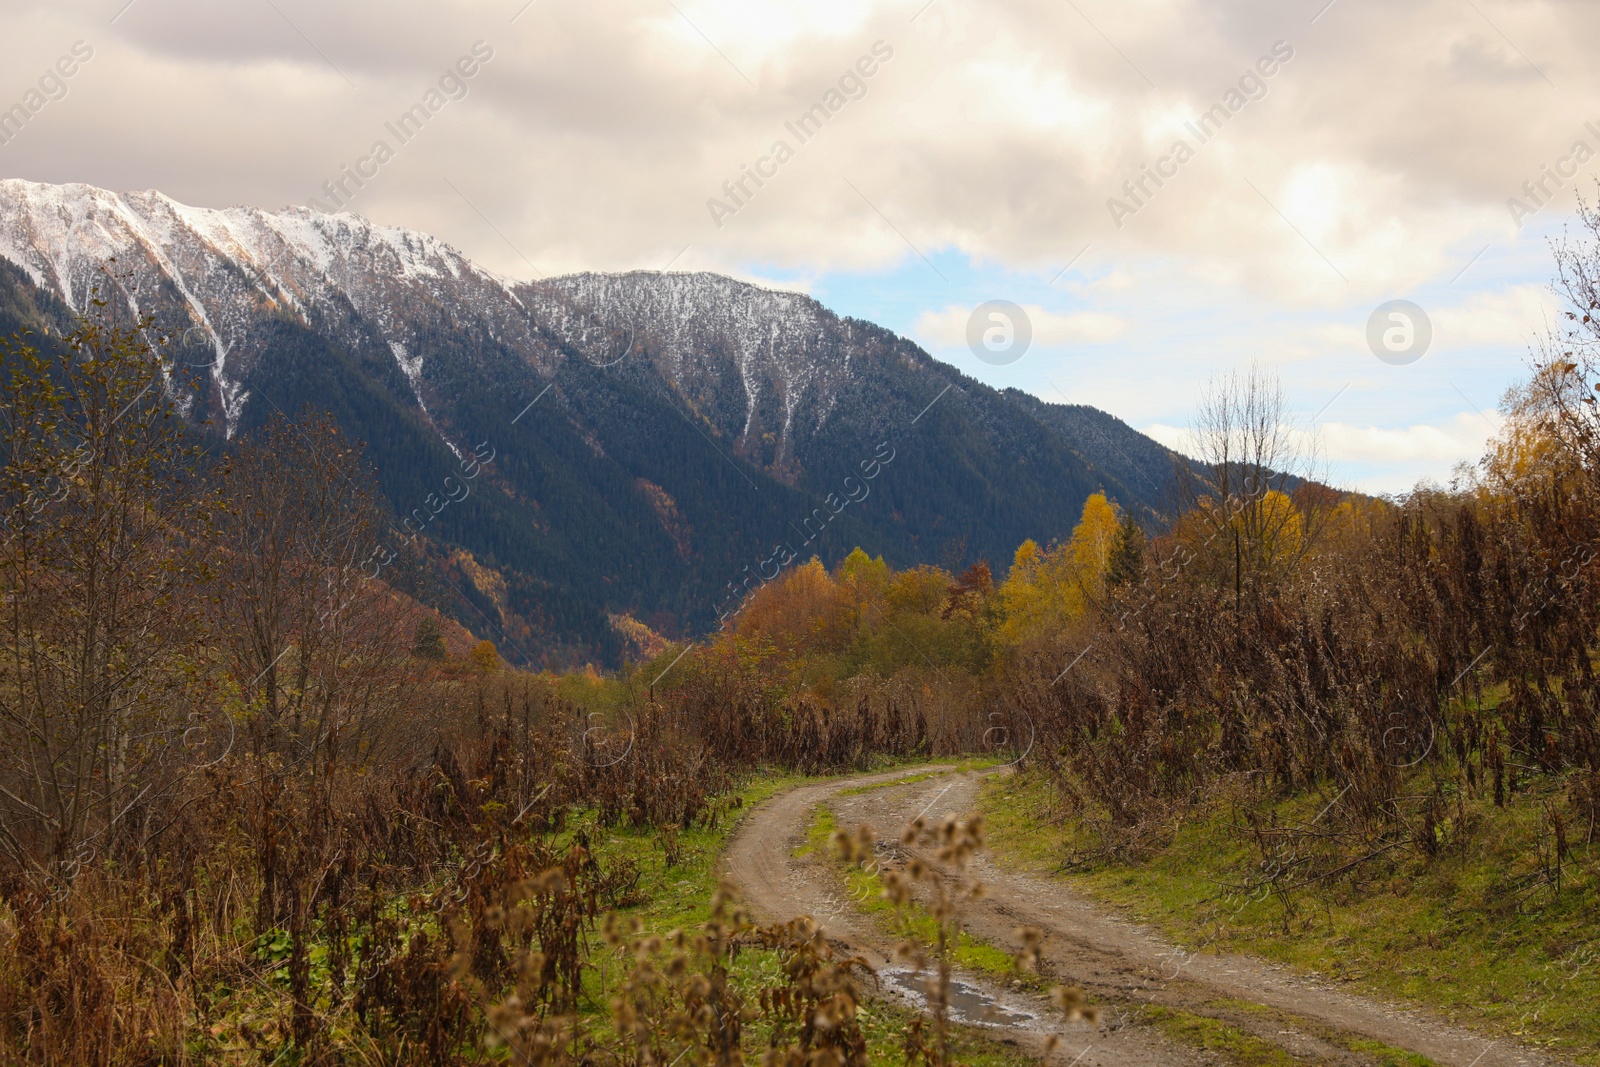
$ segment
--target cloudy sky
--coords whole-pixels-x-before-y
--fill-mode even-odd
[[[881,322],[986,382],[1102,407],[1175,444],[1207,377],[1253,361],[1278,370],[1303,429],[1317,429],[1335,481],[1373,491],[1399,491],[1479,453],[1504,389],[1526,373],[1527,345],[1553,318],[1550,248],[1600,174],[1599,5],[1586,0],[435,0],[7,0],[0,8],[0,107],[44,101],[22,132],[0,147],[0,176],[160,191],[199,206],[307,204],[351,166],[372,172],[347,207],[378,221],[432,231],[495,270],[523,277],[587,269],[708,269],[811,292],[835,310]],[[981,362],[967,344],[973,309],[994,299],[1023,308],[1033,343],[1011,362]],[[1373,355],[1367,323],[1391,299],[1423,308],[1433,336],[1422,358],[1396,365]],[[426,126],[403,142],[390,128],[416,104],[429,110]]]

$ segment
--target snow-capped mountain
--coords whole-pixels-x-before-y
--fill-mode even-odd
[[[46,295],[76,314],[98,296],[174,339],[166,351],[210,386],[195,419],[214,428],[219,444],[272,415],[311,406],[332,411],[351,435],[364,440],[395,512],[407,515],[471,449],[494,450],[493,476],[468,500],[441,513],[426,531],[450,552],[471,554],[456,571],[461,602],[532,660],[553,644],[609,657],[607,613],[629,613],[670,632],[702,629],[781,538],[833,560],[859,544],[900,564],[987,558],[1002,566],[1023,538],[1049,539],[1068,530],[1087,494],[1101,488],[1138,513],[1158,507],[1170,454],[1103,412],[989,390],[879,326],[834,315],[811,298],[704,273],[585,274],[523,282],[483,269],[440,239],[346,214],[187,207],[157,192],[114,193],[88,186],[0,180],[0,286]],[[807,538],[816,516],[875,453],[896,456],[867,501],[830,514],[826,537]],[[485,565],[507,580],[480,585]]]
[[[50,186],[12,179],[0,181],[0,255],[20,266],[34,283],[81,313],[97,286],[128,305],[134,315],[153,314],[206,364],[225,427],[235,430],[248,393],[242,383],[262,351],[261,316],[285,313],[350,348],[379,344],[389,351],[423,411],[430,406],[425,380],[427,333],[442,328],[502,345],[547,378],[569,357],[610,366],[630,356],[645,356],[674,387],[690,395],[720,382],[725,360],[736,367],[746,403],[740,437],[775,431],[777,468],[793,462],[795,421],[808,415],[819,427],[849,378],[850,328],[803,295],[765,290],[709,274],[580,275],[541,282],[518,282],[477,266],[452,247],[425,233],[376,225],[353,214],[321,214],[299,206],[275,213],[253,208],[189,208],[156,191],[117,194],[85,185]]]
[[[84,185],[52,186],[7,179],[0,182],[0,255],[19,265],[35,283],[81,313],[97,288],[108,298],[125,302],[135,315],[152,314],[190,350],[208,349],[209,370],[227,427],[235,429],[247,394],[241,383],[261,351],[261,316],[283,312],[347,345],[384,344],[420,397],[421,357],[415,354],[415,324],[437,314],[452,315],[460,326],[513,339],[531,360],[543,355],[523,309],[504,280],[471,264],[455,250],[427,235],[374,225],[354,215],[320,215],[299,207],[275,214],[251,208],[192,209],[156,192],[116,194]]]

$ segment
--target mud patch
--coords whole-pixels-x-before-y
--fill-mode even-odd
[[[949,995],[950,1017],[952,1021],[968,1025],[1006,1027],[1036,1027],[1039,1023],[1039,1015],[1021,1007],[1005,1003],[974,985],[952,977]],[[925,1010],[927,1006],[927,984],[934,980],[929,974],[905,969],[889,969],[879,975],[883,981]]]

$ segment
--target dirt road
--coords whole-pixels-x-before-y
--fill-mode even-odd
[[[997,1035],[1038,1054],[1048,1032],[1062,1035],[1055,1062],[1108,1067],[1180,1067],[1231,1062],[1207,1045],[1212,1019],[1305,1063],[1367,1065],[1383,1062],[1361,1044],[1362,1040],[1416,1053],[1448,1067],[1544,1067],[1562,1062],[1531,1050],[1486,1038],[1437,1018],[1359,997],[1254,958],[1187,952],[1054,881],[1007,870],[984,855],[968,874],[984,884],[988,895],[963,913],[970,933],[1007,951],[1017,948],[1015,929],[1026,924],[1045,930],[1045,971],[1061,982],[1081,986],[1101,1011],[1100,1025],[1062,1025],[1045,1000],[981,975],[962,975],[955,1006],[959,1020],[991,1027]],[[901,785],[908,772],[877,774],[798,788],[761,804],[746,817],[724,857],[724,867],[754,911],[772,920],[812,914],[833,938],[868,957],[884,976],[887,995],[917,1002],[917,979],[889,962],[894,938],[847,897],[837,870],[826,857],[795,857],[816,806],[827,802],[845,828],[865,823],[876,829],[879,864],[894,868],[914,856],[933,864],[933,856],[899,846],[900,829],[921,813],[930,818],[976,810],[981,774],[937,767],[927,779]]]

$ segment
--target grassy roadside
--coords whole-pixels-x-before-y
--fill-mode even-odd
[[[623,913],[640,918],[650,930],[659,932],[704,922],[709,916],[709,899],[717,884],[716,863],[747,812],[763,801],[797,786],[839,781],[860,776],[855,772],[846,775],[806,776],[771,773],[751,774],[733,790],[742,802],[710,828],[698,827],[675,834],[673,851],[665,847],[663,836],[654,828],[637,829],[629,827],[603,829],[593,824],[593,812],[569,819],[569,829],[588,831],[596,855],[603,864],[625,861],[634,864],[641,874],[636,893],[644,900]],[[888,763],[870,773],[905,772],[906,776],[879,784],[849,787],[844,792],[864,791],[933,777],[920,768],[947,764],[961,771],[990,767],[998,760],[925,760],[914,763]]]
[[[1218,999],[1205,1006],[1212,1014],[1200,1014],[1173,1007],[1149,1006],[1142,1009],[1145,1020],[1177,1043],[1203,1052],[1232,1067],[1295,1067],[1305,1062],[1252,1031],[1250,1023],[1271,1023],[1264,1031],[1296,1029],[1358,1054],[1376,1067],[1438,1067],[1431,1060],[1373,1041],[1354,1039],[1323,1026],[1254,1003]],[[834,859],[842,893],[856,911],[877,919],[887,933],[899,936],[909,934],[926,942],[934,935],[933,918],[919,905],[898,911],[882,895],[883,883],[873,871]],[[1003,983],[1020,980],[1027,989],[1041,993],[1055,984],[1043,976],[1018,972],[1010,953],[962,931],[952,957],[959,969],[988,976]],[[796,856],[828,855],[838,824],[835,812],[825,803],[814,809],[804,841],[795,849]],[[841,797],[927,779],[929,774],[862,786],[840,791]]]
[[[1066,876],[1057,872],[1063,857],[1086,840],[1078,823],[1051,815],[1057,800],[1045,782],[1008,774],[985,782],[982,802],[992,847],[1001,861],[1058,878],[1161,929],[1183,945],[1249,953],[1346,982],[1366,992],[1428,1006],[1467,1025],[1543,1047],[1583,1065],[1600,1065],[1600,918],[1594,868],[1571,862],[1561,889],[1518,897],[1513,891],[1531,854],[1538,854],[1543,799],[1533,789],[1500,810],[1485,802],[1471,809],[1474,825],[1464,829],[1429,863],[1401,859],[1364,873],[1360,882],[1298,891],[1289,902],[1227,893],[1260,858],[1260,852],[1223,811],[1186,821],[1150,858],[1138,863],[1108,863]],[[1309,797],[1285,801],[1278,813],[1285,822],[1307,822],[1321,802]]]
[[[850,776],[809,777],[762,774],[749,776],[736,791],[743,801],[711,827],[681,831],[669,842],[653,829],[613,828],[604,830],[575,819],[569,826],[588,831],[601,864],[628,862],[640,872],[634,895],[638,902],[619,911],[623,917],[639,917],[647,930],[660,933],[704,923],[710,916],[710,899],[717,885],[717,861],[746,813],[760,802],[796,786],[839,780]],[[915,1014],[885,1001],[868,1000],[858,1015],[874,1065],[903,1064],[902,1042]],[[961,1062],[977,1067],[1025,1067],[1036,1061],[977,1030],[963,1029],[956,1034],[955,1053]],[[730,976],[736,988],[747,994],[780,981],[777,953],[752,948],[739,953]],[[609,987],[625,969],[625,962],[606,960],[604,946],[595,943],[587,990],[594,1005],[606,1004]],[[884,772],[903,770],[910,776],[929,763],[890,765],[879,769]],[[598,1010],[587,1023],[603,1026]],[[749,1041],[753,1048],[765,1035],[751,1034]],[[987,764],[964,762],[962,768]]]

